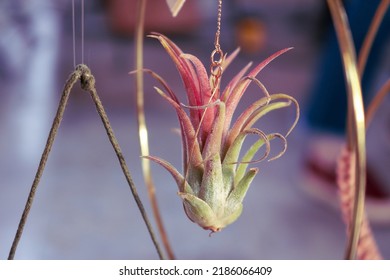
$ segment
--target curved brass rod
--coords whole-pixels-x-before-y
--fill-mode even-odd
[[[367,128],[370,124],[378,108],[382,103],[386,95],[390,93],[390,77],[385,83],[379,90],[369,105],[366,111],[366,126]]]
[[[138,127],[141,155],[144,157],[149,155],[149,148],[148,133],[145,116],[144,103],[143,64],[143,52],[144,30],[145,14],[146,12],[147,0],[138,0],[137,17],[137,26],[135,35],[136,49],[135,47],[136,75],[136,99]],[[143,176],[146,186],[154,217],[163,243],[169,259],[174,259],[175,257],[171,246],[161,217],[157,200],[155,193],[155,188],[151,172],[150,161],[145,158],[142,158],[142,166]]]
[[[353,43],[351,32],[345,10],[340,0],[329,0],[327,1],[335,28],[340,48],[344,69],[344,73],[347,85],[348,103],[348,131],[347,146],[350,151],[356,154],[356,176],[355,197],[353,214],[349,237],[346,252],[345,259],[355,259],[364,213],[364,209],[366,182],[366,158],[365,135],[365,120],[361,86],[359,76],[357,65],[355,49]]]
[[[385,15],[390,3],[390,0],[382,0],[378,6],[378,7],[373,17],[373,19],[369,28],[358,56],[358,68],[360,79],[362,79],[362,78],[368,57],[370,53],[372,45],[376,36],[376,35],[384,16]]]

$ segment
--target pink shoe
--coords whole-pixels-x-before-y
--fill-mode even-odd
[[[305,182],[303,187],[305,191],[313,197],[330,205],[339,210],[339,204],[338,189],[336,183],[336,163],[345,140],[330,136],[323,136],[313,139],[310,143],[304,165],[304,178]],[[386,191],[385,185],[374,176],[373,172],[368,165],[367,170],[366,205],[366,211],[370,222],[383,225],[390,225],[390,193]]]

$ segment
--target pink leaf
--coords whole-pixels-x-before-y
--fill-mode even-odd
[[[192,190],[190,186],[183,176],[178,172],[176,168],[175,168],[168,162],[160,158],[152,156],[146,156],[142,157],[153,161],[159,164],[165,168],[172,176],[176,182],[177,186],[179,187],[179,191],[192,194]]]
[[[183,53],[179,47],[166,37],[158,33],[152,33],[151,37],[157,38],[168,53],[172,59],[176,66],[180,74],[186,90],[188,101],[190,106],[202,106],[202,101],[200,91],[198,78],[195,70],[190,62],[180,56],[183,54]],[[198,110],[190,110],[191,120],[196,128],[198,126],[201,115]]]
[[[252,81],[252,80],[248,79],[243,82],[238,83],[228,98],[226,104],[226,120],[229,124],[230,123],[236,108],[244,93]],[[248,75],[248,77],[255,78],[261,70],[277,57],[288,51],[292,49],[293,48],[286,48],[277,52],[270,56],[253,69]]]
[[[196,137],[196,133],[194,128],[189,118],[185,111],[181,108],[180,104],[177,103],[159,89],[155,88],[160,95],[170,104],[175,108],[181,127],[183,143],[183,147],[185,155],[185,159],[195,166],[201,165],[202,158],[198,141]],[[186,161],[185,166],[186,168]]]
[[[216,100],[215,96],[212,96],[211,91],[210,85],[207,73],[205,68],[201,62],[198,58],[192,55],[188,54],[184,54],[180,56],[192,62],[195,68],[198,78],[200,91],[201,105],[206,105],[215,102]],[[203,110],[199,109],[201,125],[200,123],[201,129],[201,139],[205,139],[207,135],[210,130],[215,118],[215,106],[210,106]]]
[[[338,160],[337,173],[337,181],[339,189],[339,193],[341,204],[341,208],[344,220],[347,226],[347,231],[349,235],[352,220],[355,194],[354,193],[355,188],[356,158],[355,154],[344,147]],[[366,215],[365,215],[362,222],[360,235],[357,250],[357,258],[360,259],[383,259],[382,258],[373,235]]]

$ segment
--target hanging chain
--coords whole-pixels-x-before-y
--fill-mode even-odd
[[[222,74],[222,70],[223,52],[221,49],[220,42],[221,24],[222,12],[222,0],[218,0],[218,6],[217,27],[217,31],[216,31],[214,44],[215,48],[211,54],[211,74],[214,78],[214,86],[218,84],[218,81]]]

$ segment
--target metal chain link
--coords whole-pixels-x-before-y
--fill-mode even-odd
[[[223,51],[221,50],[220,41],[221,28],[222,8],[222,0],[219,0],[218,3],[217,27],[217,31],[216,31],[214,44],[215,48],[211,54],[211,74],[214,78],[214,85],[217,85],[218,81],[222,74]]]

